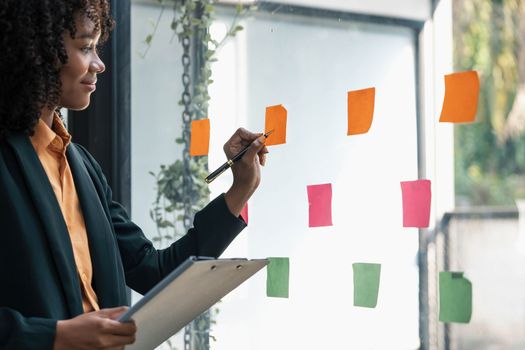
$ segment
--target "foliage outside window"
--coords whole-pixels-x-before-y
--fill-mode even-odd
[[[520,0],[453,0],[454,29],[454,67],[456,71],[475,70],[479,73],[481,84],[477,118],[477,122],[469,125],[459,125],[455,127],[455,168],[456,200],[457,206],[513,205],[515,198],[525,198],[525,8],[525,3]]]

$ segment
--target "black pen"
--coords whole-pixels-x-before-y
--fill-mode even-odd
[[[209,184],[210,183],[221,174],[232,166],[237,161],[241,159],[247,151],[251,145],[252,144],[245,146],[241,151],[226,162],[217,169],[210,174],[205,178],[205,182]],[[274,129],[273,129],[262,135],[265,139],[270,135],[273,133]]]

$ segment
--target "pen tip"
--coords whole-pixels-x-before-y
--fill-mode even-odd
[[[275,130],[276,129],[271,129],[271,130],[267,132],[264,136],[267,137],[271,135]]]

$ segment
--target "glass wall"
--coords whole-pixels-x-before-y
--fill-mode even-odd
[[[214,83],[211,87],[212,100],[210,114],[212,126],[210,168],[214,168],[224,161],[220,145],[237,127],[244,126],[252,130],[264,130],[265,107],[282,103],[288,110],[287,141],[285,145],[271,147],[260,188],[249,203],[250,225],[225,254],[229,256],[265,257],[270,256],[291,257],[290,298],[285,300],[265,298],[265,275],[261,273],[243,287],[223,300],[215,329],[217,349],[314,349],[327,348],[414,349],[418,347],[417,229],[402,229],[399,181],[417,178],[417,157],[413,33],[408,29],[277,13],[259,13],[244,23],[245,30],[223,48],[214,67]],[[346,137],[346,91],[376,86],[376,107],[373,125],[368,135]],[[377,262],[383,264],[379,307],[371,310],[353,307],[352,266],[353,262]],[[333,227],[308,228],[308,205],[306,185],[333,183]],[[225,176],[210,187],[215,194],[227,189],[232,178]],[[229,20],[223,15],[213,28],[217,34]]]
[[[313,11],[308,15],[294,14],[293,7],[283,5],[276,11],[256,11],[242,21],[243,29],[222,47],[212,68],[214,82],[210,87],[209,117],[211,122],[209,165],[211,170],[223,162],[222,145],[238,127],[263,132],[266,106],[283,104],[288,111],[287,144],[272,147],[262,174],[261,186],[249,202],[249,225],[227,250],[222,257],[289,257],[291,262],[289,299],[266,298],[266,272],[261,272],[222,300],[211,332],[213,349],[415,349],[419,348],[418,279],[418,230],[402,228],[401,182],[418,178],[417,150],[415,33],[412,29],[397,25],[348,20],[345,16],[329,18]],[[180,135],[181,108],[177,105],[181,92],[181,50],[176,38],[171,43],[170,14],[163,16],[145,58],[140,56],[147,46],[144,42],[152,31],[161,10],[154,2],[135,1],[132,8],[133,75],[132,161],[133,219],[153,238],[157,231],[148,213],[155,198],[155,179],[148,173],[180,157],[182,148],[173,141]],[[357,262],[380,263],[382,267],[378,306],[373,309],[353,307],[352,264]],[[347,91],[376,87],[376,102],[372,127],[366,135],[347,136]],[[332,183],[333,227],[308,228],[307,185]],[[214,38],[222,38],[234,17],[234,8],[222,5],[210,32]],[[223,175],[211,185],[212,197],[227,190],[232,181],[231,174]],[[178,348],[183,348],[180,336],[172,342]]]

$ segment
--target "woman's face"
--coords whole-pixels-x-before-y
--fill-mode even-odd
[[[105,70],[105,66],[99,57],[97,51],[97,45],[100,38],[100,32],[94,32],[95,24],[86,16],[76,16],[76,27],[77,31],[74,40],[68,30],[64,35],[64,42],[68,57],[68,62],[60,69],[60,77],[62,85],[62,89],[60,99],[60,106],[66,108],[74,110],[83,110],[89,105],[91,93],[95,91],[96,87],[97,75]]]

